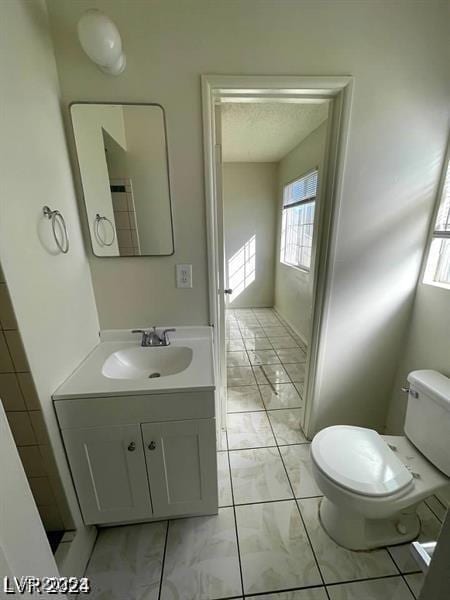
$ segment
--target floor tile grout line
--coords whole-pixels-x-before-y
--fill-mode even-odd
[[[231,448],[227,450],[230,452],[238,452],[243,451],[250,450],[269,449],[278,447],[282,449],[285,448],[290,448],[294,446],[306,446],[312,443],[308,441],[303,442],[299,442],[288,444],[278,444],[278,446],[275,444],[264,446],[249,447],[235,448]],[[223,450],[219,450],[218,452],[223,452]]]
[[[162,561],[159,589],[158,594],[158,600],[161,600],[162,589],[163,583],[164,570],[166,557],[167,546],[168,540],[169,526],[170,520],[167,520],[167,524],[166,531],[164,547]]]
[[[258,592],[252,593],[244,597],[247,598],[260,597],[264,597],[267,595],[273,595],[284,594],[292,592],[314,590],[314,589],[318,590],[325,589],[326,586],[318,585],[310,585],[308,586],[299,587],[291,588],[286,588],[279,590],[271,590],[263,592]]]
[[[268,448],[275,448],[278,446],[275,444],[270,444],[272,445],[256,446],[246,447],[232,448],[228,448],[228,451],[233,451],[254,450]],[[301,445],[307,445],[311,443],[312,442],[306,441],[304,442],[299,442],[287,444],[279,444],[279,448]],[[232,414],[240,414],[238,413],[229,413]],[[265,411],[258,411],[261,412],[267,412]]]
[[[330,597],[326,589],[325,585],[325,581],[314,549],[308,532],[306,526],[304,519],[297,501],[295,497],[295,493],[285,464],[273,428],[271,423],[269,417],[268,418],[273,435],[275,438],[277,450],[287,478],[297,510],[303,525],[306,536],[317,567],[322,583],[325,588],[325,592],[327,596],[328,600],[330,600]]]
[[[428,498],[424,500],[424,502],[428,508],[439,522],[442,526],[443,521],[442,520],[431,507],[428,503],[429,498]],[[439,499],[438,499],[436,495],[431,496],[435,498],[442,506],[444,510],[447,510],[441,503]]]
[[[85,567],[84,571],[83,576],[86,576],[90,566],[91,562],[92,561],[95,548],[99,540],[100,534],[99,528],[97,528],[97,534],[90,554]]]
[[[229,388],[248,388],[258,386],[259,388],[262,387],[269,385],[267,384],[263,384],[256,382],[256,383],[240,385],[236,385],[226,386]],[[296,383],[299,384],[304,382],[297,382],[295,383],[291,381],[288,382],[277,383],[273,385],[277,385],[282,386],[288,385],[291,385],[295,387]],[[301,399],[304,400],[300,392],[295,388]],[[293,363],[285,363],[288,364],[293,364]],[[295,363],[294,364],[298,364],[299,363]],[[229,367],[232,368],[234,367]]]
[[[304,528],[306,536],[317,567],[326,594],[328,599],[331,599],[325,586],[325,581],[314,549],[308,532],[306,526],[303,516],[300,510],[290,478],[285,464],[283,458],[277,438],[268,414],[267,413],[267,418],[274,438],[276,443],[276,447],[287,478],[295,504]],[[230,479],[231,477],[231,465],[230,467]],[[289,380],[291,378],[288,373]],[[268,412],[266,409],[266,413]]]
[[[222,597],[214,600],[242,600],[242,595],[237,595],[239,596],[232,596]]]
[[[406,575],[415,574],[421,572],[420,567],[419,569],[419,565],[417,569],[418,570],[405,572],[401,568],[397,563],[397,562],[391,552],[390,547],[386,546],[387,547],[384,547],[387,551],[397,570],[401,575]],[[403,544],[398,544],[395,546],[401,546],[405,544]]]
[[[330,583],[326,584],[326,587],[333,587],[337,586],[363,582],[369,582],[379,580],[389,579],[393,579],[402,577],[402,574],[396,573],[391,573],[393,574],[382,575],[371,577],[367,577],[359,579],[353,579]]]
[[[243,414],[255,412],[266,412],[264,411],[271,412],[285,410],[297,410],[303,408],[303,406],[299,405],[297,406],[293,406],[277,408],[273,408],[267,409],[268,408],[251,410],[232,411],[228,411],[227,414]]]
[[[240,549],[239,536],[238,531],[236,511],[236,507],[234,497],[233,479],[232,478],[230,457],[229,454],[229,449],[227,452],[227,457],[229,472],[231,493],[232,505],[234,518],[237,547],[238,559],[240,575],[242,596],[244,596],[244,587],[243,580],[242,565]],[[228,434],[229,433],[225,432],[227,441],[227,448],[229,447],[228,442]]]
[[[387,547],[385,547],[387,554],[394,565],[399,575],[402,576],[401,570],[400,569],[390,552],[389,548]]]
[[[416,596],[408,582],[405,575],[414,574],[414,573],[405,574],[401,573],[401,576],[407,588],[410,592],[413,598],[414,598],[415,600]]]
[[[275,499],[273,500],[265,500],[246,502],[241,502],[235,503],[235,506],[245,506],[265,504],[284,502],[295,500],[300,500],[320,498],[323,496],[321,495],[316,495],[316,496],[294,497],[296,496]]]
[[[291,382],[275,384],[274,385],[280,386],[289,385],[293,386],[294,390],[300,398],[301,402],[304,403],[304,401],[303,397],[300,392],[299,392],[295,386],[295,383]],[[292,408],[303,408],[303,403],[301,406],[295,407],[283,407],[280,409],[276,409],[272,408],[268,409],[265,404],[264,399],[263,397],[263,403],[267,411],[274,410],[284,410]],[[267,384],[257,384],[259,383],[255,384],[259,387],[263,386]],[[262,397],[262,393],[261,390],[259,390],[261,394]]]
[[[398,574],[403,580],[408,589],[413,597],[413,598],[417,598],[416,597],[413,591],[409,585],[407,580],[405,576],[407,575],[416,573],[421,572],[420,570],[412,573],[404,573],[398,565],[396,561],[391,553],[390,548],[386,546],[386,547],[383,548],[387,551],[387,553],[391,560],[397,570]]]
[[[262,592],[256,592],[246,596],[248,598],[259,597],[274,594],[283,594],[298,591],[303,591],[315,589],[323,589],[325,590],[330,587],[334,587],[356,583],[362,583],[380,580],[400,578],[402,576],[394,572],[394,574],[384,575],[353,580],[353,579],[330,583],[322,585],[312,585],[300,587],[288,588],[280,590],[270,590]],[[224,600],[228,599],[220,599]]]
[[[432,497],[439,503],[442,508],[442,509],[447,510],[448,507],[444,504],[436,494],[432,494],[434,495]]]
[[[284,363],[280,363],[286,374],[289,380],[289,381],[284,383],[289,383],[293,385],[303,402],[303,398],[296,386],[298,384],[304,385],[304,381],[302,382],[294,382],[286,369],[285,370],[284,364],[303,364],[301,363]],[[260,385],[254,371],[254,367],[255,366],[251,365],[253,375],[256,385],[258,386]],[[260,393],[263,405],[267,412],[267,408],[262,398],[262,394]],[[291,331],[290,327],[286,327],[289,333]],[[259,411],[244,411],[247,412],[261,412]],[[270,421],[269,415],[267,414],[268,421]],[[277,385],[272,382],[269,382],[273,385]],[[241,387],[239,386],[229,386],[232,387]],[[290,407],[285,410],[293,409]],[[238,413],[229,413],[232,414],[240,414]],[[303,406],[299,408],[304,408]],[[272,410],[277,410],[276,408]],[[278,445],[278,441],[276,440],[276,441]],[[249,358],[248,353],[247,356]],[[307,353],[307,347],[306,350]],[[249,309],[252,310],[254,309]],[[267,379],[267,374],[266,377]]]
[[[287,480],[292,494],[292,498],[286,500],[295,502],[297,510],[298,511],[313,555],[315,560],[322,583],[328,598],[330,597],[326,589],[324,579],[307,530],[299,507],[295,495],[289,476],[280,451],[278,442],[266,407],[260,390],[259,389],[259,384],[254,372],[253,365],[251,365],[252,370],[256,385],[257,385],[264,407],[264,411],[247,411],[250,412],[265,412],[276,445],[270,447],[276,447],[283,467],[286,474]],[[234,496],[231,466],[229,454],[230,450],[227,437],[228,456],[227,454],[229,466],[233,506],[235,518],[238,549],[239,562],[241,573],[241,580],[243,595],[244,599],[246,596],[244,590],[239,544],[239,537],[236,514],[236,506]],[[280,358],[280,363],[286,373],[290,383],[297,389],[294,382],[282,363]],[[250,362],[250,357],[244,343],[245,351]],[[232,414],[240,414],[238,413],[229,413]],[[239,329],[240,331],[240,326],[238,324]],[[274,349],[277,356],[278,355]]]
[[[323,587],[329,599],[327,586],[341,585],[347,583],[367,581],[378,579],[385,579],[396,577],[401,577],[411,594],[415,599],[415,594],[409,585],[406,579],[406,575],[418,573],[419,571],[412,573],[403,573],[392,556],[388,548],[386,548],[388,555],[397,571],[398,572],[390,575],[338,582],[326,584],[321,570],[316,555],[313,545],[297,500],[316,498],[322,496],[313,496],[296,498],[283,457],[280,450],[280,446],[277,439],[271,422],[268,413],[271,410],[281,410],[279,409],[267,409],[263,399],[264,411],[240,411],[241,413],[254,412],[266,412],[267,417],[277,446],[265,446],[254,449],[260,449],[268,447],[272,448],[276,447],[278,451],[283,467],[285,471],[290,488],[306,533],[310,547],[314,557],[323,585],[321,586],[307,586],[310,587]],[[239,506],[247,506],[253,504],[261,504],[288,501],[292,501],[292,498],[281,499],[276,500],[237,504],[234,503],[234,494],[233,501],[234,507]],[[301,363],[288,363],[281,361],[276,349],[271,346],[280,360],[280,363],[286,372],[290,381],[298,392],[294,382],[285,368],[285,364],[303,364]],[[250,594],[253,596],[279,592],[279,590],[273,592],[267,591],[255,594]],[[260,366],[251,364],[250,358],[247,347],[245,349],[251,367]],[[435,513],[427,504],[428,507],[435,517],[440,521],[439,517]],[[241,449],[230,449],[227,451],[236,451],[249,449],[251,448],[245,448]],[[301,346],[297,346],[306,353],[308,349]],[[231,469],[231,465],[229,460],[230,476],[230,481],[232,481]],[[299,444],[286,444],[282,446],[301,445]],[[256,379],[256,384],[259,388],[260,384]],[[291,588],[294,589],[306,589],[304,588]],[[251,352],[257,352],[257,350],[251,350]],[[266,335],[270,343],[270,338]],[[296,382],[301,384],[305,382]],[[294,407],[288,407],[288,410]],[[235,386],[238,387],[246,387],[244,386]],[[229,413],[232,414],[240,414],[238,413]],[[230,458],[228,452],[228,460]],[[290,328],[287,332],[290,333]],[[244,598],[246,597],[244,593]],[[237,529],[237,520],[236,527]]]
[[[296,381],[292,379],[285,367],[285,364],[289,366],[295,364],[307,364],[305,363],[280,363],[281,364],[257,365],[251,365],[231,366],[226,368],[248,368],[252,369],[253,380],[252,383],[248,383],[241,385],[236,384],[226,387],[248,387],[254,385],[268,385],[266,384],[261,384],[258,379],[255,373],[254,369],[258,368],[262,366],[268,366],[270,367],[281,366],[285,372],[287,377],[288,377],[288,381],[276,382],[269,382],[275,385],[290,383],[294,385],[304,385],[305,381]]]

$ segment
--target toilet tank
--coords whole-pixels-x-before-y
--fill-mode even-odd
[[[405,435],[431,463],[446,475],[450,477],[450,379],[435,370],[418,370],[411,372],[408,376],[409,388],[407,409],[404,428]]]

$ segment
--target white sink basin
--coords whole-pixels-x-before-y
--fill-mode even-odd
[[[171,335],[169,347],[157,347],[141,348],[136,335],[127,330],[112,330],[102,332],[99,343],[72,374],[58,389],[53,396],[55,400],[79,398],[106,397],[141,394],[145,395],[183,391],[207,391],[215,389],[214,370],[213,332],[210,327],[201,326],[197,327],[177,327],[176,333]],[[159,377],[149,378],[154,373],[160,373]]]
[[[183,346],[170,346],[166,347],[134,347],[118,350],[110,355],[105,361],[102,368],[102,374],[106,377],[113,379],[147,379],[158,378],[176,374],[181,372],[188,368],[192,361],[193,353],[191,348]]]

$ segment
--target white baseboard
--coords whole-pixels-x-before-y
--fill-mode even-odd
[[[226,309],[231,309],[229,310],[238,309],[250,309],[269,308],[273,308],[272,304],[253,304],[255,303],[248,304],[246,303],[241,305],[240,303],[229,303],[231,304],[227,304]]]
[[[66,532],[55,553],[55,560],[57,564],[60,575],[66,577],[83,577],[97,537],[97,528],[94,526],[85,526],[73,532]],[[65,537],[71,538],[73,534],[73,539],[69,539],[64,542]]]
[[[302,333],[296,329],[290,321],[285,317],[283,315],[279,309],[275,306],[274,305],[273,309],[279,318],[286,323],[289,328],[298,336],[306,347],[310,344],[309,343],[308,341]]]

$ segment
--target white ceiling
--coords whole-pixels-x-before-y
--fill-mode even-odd
[[[240,103],[232,102],[222,104],[222,153],[224,162],[277,162],[295,147],[327,118],[328,110],[328,102],[303,104],[295,103]]]

